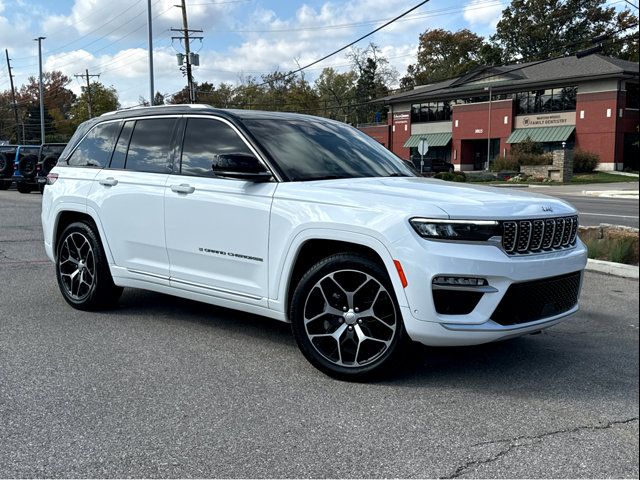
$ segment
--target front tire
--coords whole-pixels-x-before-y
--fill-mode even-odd
[[[295,290],[290,309],[293,334],[300,349],[309,362],[328,375],[345,380],[368,380],[381,375],[392,365],[405,338],[404,328],[394,291],[386,271],[374,261],[362,255],[345,253],[333,255],[317,263],[305,274]]]
[[[56,274],[60,290],[65,300],[73,307],[80,310],[96,310],[108,308],[115,305],[124,290],[114,284],[100,240],[93,226],[84,222],[76,222],[69,225],[63,232],[57,245],[56,258]]]

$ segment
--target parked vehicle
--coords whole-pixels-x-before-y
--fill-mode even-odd
[[[53,262],[62,297],[75,309],[94,310],[115,305],[124,287],[142,288],[291,322],[293,335],[304,356],[321,371],[340,378],[360,380],[392,367],[406,339],[437,346],[472,345],[538,332],[576,312],[587,251],[577,236],[578,212],[563,200],[512,190],[456,184],[416,176],[400,159],[360,131],[340,122],[298,114],[215,109],[204,105],[143,107],[109,114],[82,123],[48,177],[41,210],[46,253]]]
[[[66,143],[49,143],[41,145],[38,155],[38,163],[36,171],[35,182],[40,191],[42,192],[46,183],[46,177],[51,170],[56,165],[60,155],[66,146]]]
[[[453,164],[443,159],[435,157],[424,157],[424,165],[421,166],[421,159],[420,155],[414,155],[411,160],[415,167],[418,172],[426,173],[430,173],[453,172],[454,168]]]
[[[7,190],[12,185],[12,175],[13,177],[15,159],[18,147],[17,145],[2,145],[0,148],[0,190]]]
[[[14,168],[12,180],[16,182],[16,188],[21,193],[28,193],[37,188],[36,178],[38,162],[38,155],[40,147],[36,145],[22,145],[18,146],[14,162]]]

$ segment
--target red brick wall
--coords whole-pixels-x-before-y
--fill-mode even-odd
[[[596,153],[600,156],[600,162],[612,164],[616,157],[616,127],[618,112],[618,92],[614,91],[577,94],[576,119],[576,148]],[[611,109],[611,116],[607,118],[607,109]],[[584,118],[581,118],[581,112],[584,112]],[[622,161],[621,154],[619,162]]]
[[[391,144],[389,143],[391,126],[384,124],[386,125],[367,126],[359,127],[358,129],[365,133],[389,149]]]
[[[489,102],[473,104],[459,105],[454,106],[452,118],[453,122],[453,137],[452,148],[457,151],[457,159],[452,160],[454,164],[472,164],[474,160],[470,148],[462,148],[462,140],[486,140],[489,132]],[[491,127],[490,134],[493,139],[500,138],[500,154],[510,147],[505,143],[513,129],[514,106],[512,100],[491,101]],[[503,123],[507,116],[507,124]]]
[[[394,110],[392,120],[391,133],[392,139],[391,143],[392,147],[392,151],[402,159],[409,160],[410,156],[410,149],[403,147],[404,143],[408,140],[411,135],[411,120],[409,111],[403,112],[395,112]]]

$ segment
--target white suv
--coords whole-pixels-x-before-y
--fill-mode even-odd
[[[479,344],[540,331],[576,312],[587,252],[577,236],[577,211],[564,201],[514,190],[469,186],[418,177],[401,159],[353,127],[323,118],[283,113],[217,110],[203,105],[142,108],[107,114],[81,125],[48,177],[43,199],[42,218],[46,252],[55,265],[62,297],[74,308],[89,310],[113,306],[125,287],[148,289],[291,322],[295,338],[306,359],[324,372],[342,378],[363,378],[390,366],[407,339],[435,346]]]

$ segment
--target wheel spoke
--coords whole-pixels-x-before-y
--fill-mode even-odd
[[[307,336],[315,350],[325,358],[336,365],[354,368],[369,364],[382,356],[392,344],[396,334],[397,313],[389,292],[375,277],[357,270],[338,270],[327,275],[318,281],[310,290],[305,303],[303,319]],[[344,298],[348,304],[343,312],[338,307]],[[354,301],[367,310],[358,312]]]
[[[95,259],[91,243],[87,237],[79,232],[73,232],[66,237],[63,242],[61,248],[57,267],[61,278],[61,282],[69,296],[76,300],[81,300],[89,294],[95,280]]]

